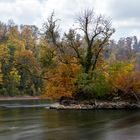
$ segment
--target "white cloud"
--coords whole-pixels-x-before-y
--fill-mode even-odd
[[[43,19],[46,20],[50,13],[51,13],[54,9],[56,18],[60,18],[61,20],[61,22],[60,23],[63,28],[63,30],[66,30],[73,26],[73,25],[75,21],[76,14],[78,14],[81,10],[89,8],[92,8],[93,9],[95,4],[97,0],[79,0],[81,1],[77,0],[59,0],[59,3],[58,0],[48,0],[42,5],[44,5],[43,9],[42,14]]]
[[[140,2],[139,0],[132,0],[134,1],[126,0],[75,0],[0,0],[0,20],[5,22],[9,19],[13,19],[17,24],[35,24],[40,27],[42,24],[47,18],[51,13],[54,9],[55,11],[56,18],[60,18],[61,20],[60,24],[62,29],[63,30],[67,30],[71,27],[73,27],[74,19],[75,19],[75,15],[81,11],[81,10],[89,8],[94,8],[95,12],[98,14],[102,14],[108,16],[112,18],[113,25],[116,29],[117,30],[114,36],[116,37],[127,36],[133,33],[139,34],[140,20],[140,15],[139,17],[140,10],[139,6]]]
[[[41,5],[39,1],[37,0],[21,0],[9,1],[9,2],[5,0],[6,1],[0,2],[0,14],[1,12],[0,18],[2,21],[6,21],[10,19],[13,19],[16,23],[20,24],[18,23],[29,24],[34,24],[39,17],[41,17]]]

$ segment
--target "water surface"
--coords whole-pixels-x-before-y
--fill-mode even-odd
[[[50,106],[48,105],[52,103],[44,100],[45,101],[34,100],[36,101],[0,101],[0,140],[140,140],[140,110],[100,110],[92,111],[68,110],[63,111],[61,110],[49,110],[45,109],[45,106]]]

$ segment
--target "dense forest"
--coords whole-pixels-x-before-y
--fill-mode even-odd
[[[58,99],[63,96],[76,98],[77,99],[90,99],[94,98],[101,99],[110,99],[117,97],[125,99],[130,99],[139,100],[140,92],[140,43],[136,36],[123,38],[116,41],[111,38],[112,35],[115,31],[111,24],[111,21],[103,16],[98,16],[91,10],[85,10],[76,17],[76,29],[69,29],[68,33],[61,34],[59,24],[59,19],[56,18],[54,12],[49,16],[47,20],[40,29],[34,25],[17,25],[11,20],[7,23],[0,22],[0,96],[19,96],[26,95],[37,96],[39,95],[45,98]]]

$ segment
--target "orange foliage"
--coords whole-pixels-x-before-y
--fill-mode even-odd
[[[75,88],[74,84],[75,82],[75,76],[76,74],[79,70],[79,66],[78,66],[75,64],[71,65],[73,64],[66,64],[68,65],[61,63],[55,68],[52,68],[47,74],[48,79],[46,83],[46,86],[45,91],[43,97],[49,98],[52,99],[60,99],[62,96],[71,97],[73,92],[74,92]]]
[[[128,74],[121,73],[114,79],[114,83],[115,87],[123,92],[123,93],[130,94],[133,92],[140,95],[140,72],[132,72]]]

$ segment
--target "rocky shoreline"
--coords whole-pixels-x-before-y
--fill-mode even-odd
[[[88,102],[80,102],[72,101],[74,102],[64,101],[66,102],[55,103],[49,106],[49,109],[65,110],[88,110],[103,109],[140,109],[140,103],[136,102],[122,101],[112,102],[114,101],[104,101]]]

